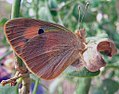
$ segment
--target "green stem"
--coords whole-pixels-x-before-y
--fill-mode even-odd
[[[14,0],[13,5],[12,4],[11,19],[19,17],[19,11],[20,11],[20,3],[21,3],[21,0]],[[19,57],[16,55],[17,58],[17,62],[19,62],[18,64],[21,65],[22,63]],[[16,94],[18,94],[18,89],[17,91]],[[19,59],[19,60],[18,60]],[[19,62],[20,61],[20,62]]]
[[[18,18],[19,17],[20,11],[21,0],[14,0],[12,7],[11,18],[11,19],[16,18]],[[21,59],[16,55],[18,63],[19,63],[19,66],[22,66],[22,62],[23,63]]]
[[[17,90],[16,88],[15,94],[19,94],[19,89],[18,91],[19,84],[17,82],[16,86],[17,84]]]
[[[35,84],[34,89],[32,94],[36,94],[39,83],[39,79],[40,80],[38,77],[36,81],[35,79]]]
[[[91,78],[81,78],[79,81],[79,83],[77,89],[77,94],[88,94],[89,92],[90,87],[91,83]]]
[[[19,17],[20,10],[20,6],[21,0],[14,0],[12,7],[11,18],[11,19]]]
[[[30,81],[29,74],[28,72],[26,75],[26,77],[22,78],[22,85],[23,85],[21,89],[20,90],[20,94],[29,94]],[[11,19],[19,17],[20,13],[20,10],[21,0],[14,0],[13,2],[11,14]],[[20,59],[16,54],[17,60],[16,65],[18,65],[16,66],[20,68],[21,66],[23,69],[23,66],[25,70],[26,69],[27,70],[22,60],[21,61],[21,57]]]
[[[113,65],[107,65],[106,68],[110,69],[111,68],[117,70],[115,69],[119,70],[119,66]]]
[[[38,7],[39,3],[40,0],[36,0],[36,7],[35,5],[36,9],[35,8],[36,12],[36,19],[40,18],[39,17],[38,10],[39,12],[39,5]]]

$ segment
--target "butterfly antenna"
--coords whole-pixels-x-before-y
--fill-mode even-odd
[[[81,15],[80,10],[80,5],[78,5],[78,29],[80,29],[80,13]]]
[[[89,1],[86,2],[85,11],[84,11],[84,14],[82,16],[80,21],[80,14],[79,13],[78,24],[79,24],[79,22],[82,23],[83,19],[84,19],[86,13],[89,6]],[[82,27],[79,25],[79,30]],[[80,11],[80,6],[79,6],[79,11]],[[80,12],[79,12],[80,13]]]

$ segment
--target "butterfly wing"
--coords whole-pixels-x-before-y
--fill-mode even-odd
[[[79,51],[82,49],[80,45],[81,44],[79,40],[78,41],[78,37],[71,32],[70,32],[62,26],[55,24],[37,20],[31,19],[26,19],[20,18],[22,19],[17,19],[9,21],[5,26],[5,33],[8,40],[10,44],[14,50],[21,58],[25,63],[27,67],[32,72],[40,77],[48,80],[56,77],[61,74],[61,72],[65,69],[71,64],[78,58],[79,58]],[[38,34],[39,27],[40,28],[42,28],[45,32],[41,34]]]
[[[60,25],[47,22],[39,20],[32,19],[26,18],[17,18],[19,19],[14,19],[7,22],[4,27],[5,34],[8,40],[8,41],[14,50],[17,54],[19,57],[21,53],[21,50],[24,46],[27,41],[32,38],[36,36],[37,34],[38,36],[38,31],[40,28],[44,29],[45,32],[54,31],[70,31],[68,30],[62,26]]]
[[[26,64],[31,71],[36,74],[40,77],[47,80],[52,79],[56,77],[61,74],[62,70],[63,71],[78,58],[79,58],[79,44],[75,35],[70,32],[57,32],[53,31],[55,32],[47,32],[37,36],[33,38],[25,44],[24,49],[23,47],[23,51],[21,55],[21,56],[26,63]]]

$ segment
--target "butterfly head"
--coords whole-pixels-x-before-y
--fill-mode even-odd
[[[81,47],[83,50],[82,51],[82,55],[83,53],[84,52],[85,52],[87,48],[87,46],[85,45],[87,45],[85,36],[86,34],[85,29],[79,29],[81,30],[76,30],[75,33],[78,37],[78,38],[81,43]]]
[[[85,40],[85,36],[86,34],[85,29],[79,29],[81,30],[76,30],[75,33],[82,42],[87,42]]]

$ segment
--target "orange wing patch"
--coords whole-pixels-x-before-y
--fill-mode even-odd
[[[24,38],[28,39],[32,38],[38,34],[38,31],[40,27],[38,26],[33,26],[28,28],[24,31],[23,35],[24,37]]]

